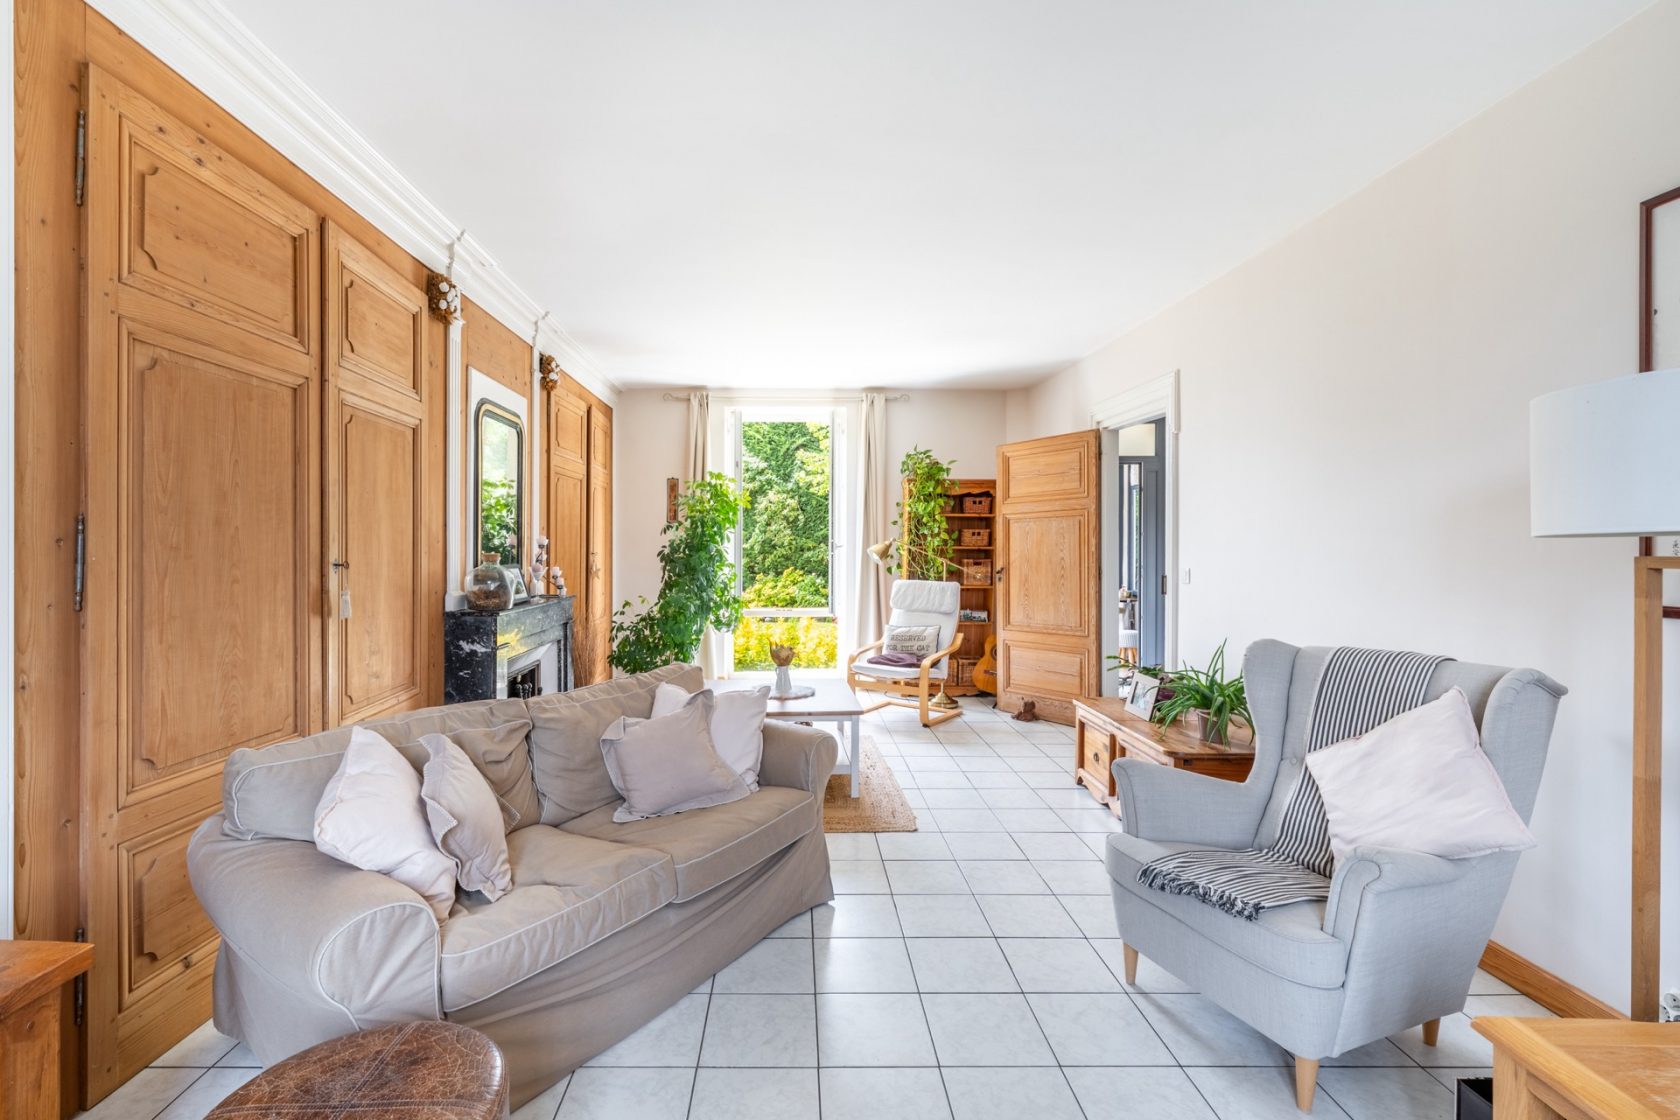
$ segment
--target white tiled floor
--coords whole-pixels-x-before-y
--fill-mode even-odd
[[[1069,781],[1071,731],[1051,723],[1017,723],[967,701],[965,717],[929,732],[899,710],[870,717],[866,726],[918,811],[919,833],[829,836],[837,899],[791,921],[659,1018],[517,1112],[515,1120],[672,1120],[710,1118],[796,1120],[1013,1120],[1254,1120],[1295,1117],[1289,1055],[1145,960],[1134,988],[1121,983],[1120,947],[1099,854],[1116,821]],[[1545,1013],[1498,981],[1479,973],[1466,1012],[1443,1021],[1438,1047],[1424,1047],[1416,1028],[1324,1063],[1314,1116],[1366,1120],[1452,1117],[1455,1078],[1486,1073],[1491,1053],[1467,1015]],[[92,1112],[90,1120],[194,1120],[255,1072],[248,1051],[206,1026]]]

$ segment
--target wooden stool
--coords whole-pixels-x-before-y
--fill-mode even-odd
[[[314,1046],[269,1068],[234,1092],[208,1113],[207,1120],[319,1120],[338,1115],[408,1116],[430,1120],[506,1120],[509,1114],[509,1089],[502,1053],[484,1034],[456,1024],[430,1021],[390,1026],[352,1034]]]

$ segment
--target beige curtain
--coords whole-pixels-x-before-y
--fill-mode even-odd
[[[859,499],[858,569],[856,575],[856,623],[851,648],[856,649],[873,642],[882,635],[886,621],[892,575],[886,566],[876,564],[866,551],[870,546],[891,536],[895,497],[892,487],[894,476],[886,441],[885,394],[869,391],[863,395],[859,447]]]
[[[703,478],[710,468],[710,396],[706,391],[696,391],[688,393],[688,452],[685,478],[689,481]],[[697,659],[705,678],[718,679],[728,676],[729,665],[723,654],[723,636],[708,628],[701,640]]]

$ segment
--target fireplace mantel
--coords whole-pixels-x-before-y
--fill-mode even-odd
[[[509,695],[509,680],[528,668],[546,662],[552,650],[552,678],[545,671],[542,691],[569,691],[572,686],[572,632],[573,600],[572,596],[536,596],[500,611],[453,610],[445,613],[444,641],[445,645],[444,688],[446,704],[505,697]]]

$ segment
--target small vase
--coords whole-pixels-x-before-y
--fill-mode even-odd
[[[513,579],[507,570],[499,564],[499,553],[488,552],[481,554],[481,564],[470,572],[464,584],[468,607],[476,611],[490,611],[505,610],[512,606],[514,591]]]
[[[775,670],[774,686],[771,693],[772,697],[784,697],[793,692],[790,667],[785,665],[778,665]]]

